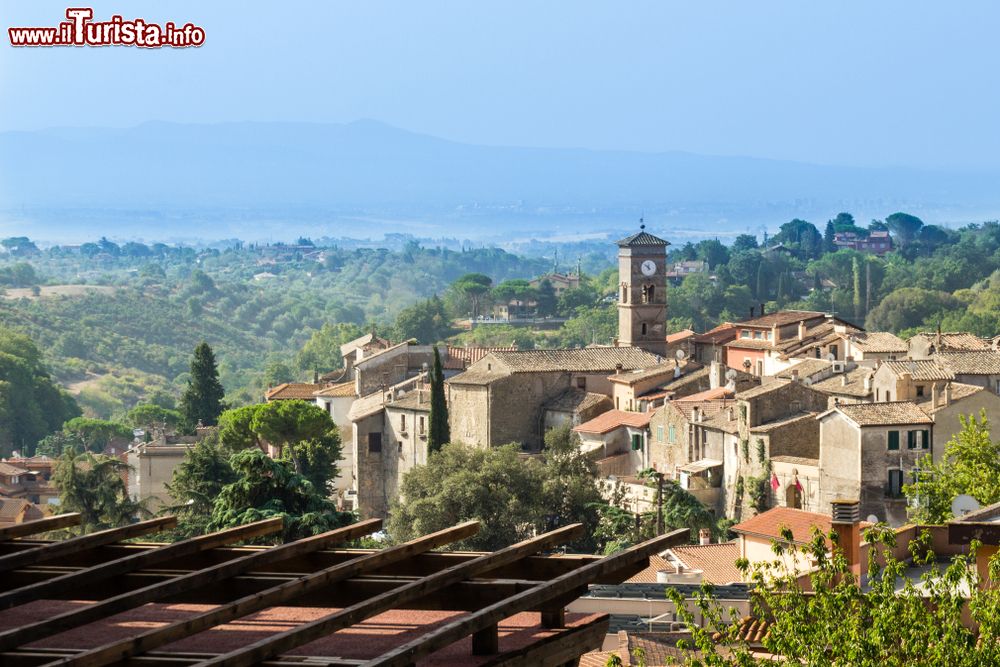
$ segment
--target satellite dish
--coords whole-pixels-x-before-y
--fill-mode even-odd
[[[737,373],[735,369],[730,369],[725,373],[725,378],[728,380],[732,380],[736,379],[737,375]]]
[[[831,362],[836,361],[836,357],[832,352],[827,354],[826,359]]]
[[[684,351],[682,349],[678,349],[675,353],[675,356],[677,360],[682,360],[686,356]]]
[[[802,381],[803,386],[810,387],[812,384],[812,380],[811,378],[807,378]]]
[[[951,510],[954,517],[959,518],[980,509],[980,504],[970,495],[962,494],[955,497],[951,504]]]
[[[879,522],[878,518],[875,514],[870,514],[866,519],[867,523],[875,524]]]

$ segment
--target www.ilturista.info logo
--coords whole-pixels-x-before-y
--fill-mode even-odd
[[[67,8],[66,13],[67,20],[54,27],[10,27],[8,32],[11,45],[17,47],[90,46],[134,46],[148,48],[170,48],[199,47],[205,42],[205,29],[190,23],[178,27],[173,21],[161,25],[138,18],[126,21],[121,15],[114,15],[107,21],[93,22],[93,8]]]

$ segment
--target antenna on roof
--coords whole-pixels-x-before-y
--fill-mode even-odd
[[[644,219],[644,215],[643,213],[640,217],[640,229],[643,230],[645,229]]]

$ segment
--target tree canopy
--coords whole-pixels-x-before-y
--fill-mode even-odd
[[[52,481],[59,493],[60,509],[65,512],[76,512],[81,514],[81,529],[85,532],[126,525],[134,521],[143,510],[142,506],[132,501],[128,494],[123,476],[129,466],[117,458],[88,452],[80,453],[70,447],[62,455],[55,466]]]
[[[195,348],[190,370],[190,376],[187,387],[181,399],[182,411],[189,426],[193,427],[200,423],[206,426],[216,425],[219,416],[225,407],[223,403],[224,390],[219,379],[218,369],[213,351],[209,345],[203,341]]]

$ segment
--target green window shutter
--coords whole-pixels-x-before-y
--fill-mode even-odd
[[[929,449],[930,442],[929,435],[929,430],[925,429],[926,430],[922,430],[922,449]]]
[[[676,443],[676,432],[675,425],[671,424],[668,429],[668,440],[671,444]]]
[[[657,428],[657,441],[659,442],[663,442],[664,440],[664,432],[663,425],[658,425]]]
[[[917,432],[910,429],[907,433],[907,449],[914,449],[916,446],[916,436]]]
[[[899,431],[888,431],[888,437],[887,446],[888,450],[899,450]]]

